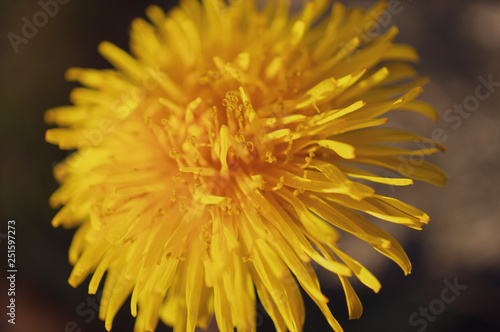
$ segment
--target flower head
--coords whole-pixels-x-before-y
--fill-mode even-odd
[[[432,106],[417,100],[423,82],[407,63],[418,59],[412,47],[392,43],[398,29],[392,28],[380,36],[369,31],[387,5],[382,1],[365,13],[323,0],[309,2],[300,13],[291,14],[286,1],[272,1],[265,9],[258,9],[254,1],[235,1],[228,5],[218,0],[184,0],[167,14],[154,5],[146,10],[151,24],[139,18],[132,22],[130,55],[106,41],[99,46],[100,53],[117,69],[103,70],[72,68],[67,73],[67,79],[81,82],[86,87],[74,89],[70,97],[74,105],[52,109],[46,112],[46,121],[61,127],[47,131],[46,141],[75,152],[54,168],[55,175],[61,186],[50,198],[50,205],[63,207],[53,219],[53,226],[78,227],[68,255],[74,268],[68,282],[75,287],[92,274],[88,292],[95,293],[106,271],[99,316],[109,331],[115,314],[129,296],[137,331],[154,331],[159,318],[178,331],[194,331],[196,326],[206,327],[214,313],[220,331],[255,331],[257,296],[279,330],[302,331],[305,309],[298,285],[316,302],[335,332],[342,330],[327,306],[328,299],[323,295],[311,261],[338,275],[345,291],[350,318],[359,318],[363,308],[347,277],[354,276],[377,293],[381,286],[375,277],[359,263],[338,248],[338,229],[354,234],[397,263],[408,274],[412,266],[402,248],[393,237],[367,220],[360,212],[419,230],[429,219],[426,213],[393,198],[378,195],[365,183],[374,182],[396,186],[412,184],[412,178],[443,186],[446,177],[440,169],[424,161],[407,172],[401,169],[401,163],[414,155],[430,155],[442,147],[423,137],[403,130],[386,128],[384,115],[390,111],[407,110],[438,118]],[[403,174],[395,178],[369,172],[362,165],[371,165]],[[416,151],[385,144],[396,142],[417,142],[427,145]]]

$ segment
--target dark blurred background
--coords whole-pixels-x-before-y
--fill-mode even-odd
[[[368,267],[384,285],[378,295],[360,284],[353,285],[364,305],[364,313],[360,320],[348,320],[343,292],[336,277],[319,272],[334,315],[346,331],[458,331],[489,332],[500,331],[500,158],[500,91],[494,91],[471,112],[443,114],[455,104],[460,105],[476,92],[480,76],[500,83],[500,2],[492,0],[466,1],[436,1],[400,0],[398,7],[403,9],[389,16],[390,25],[396,25],[401,29],[396,41],[414,45],[421,57],[421,63],[415,66],[421,74],[432,78],[421,98],[433,104],[440,113],[440,121],[436,124],[418,115],[396,113],[389,124],[403,126],[427,136],[436,128],[441,128],[448,153],[428,158],[449,174],[449,182],[444,190],[421,182],[407,188],[376,187],[381,193],[394,196],[427,212],[432,219],[422,232],[386,223],[378,223],[399,239],[413,263],[413,273],[406,278],[396,265],[364,244],[348,237],[342,238],[342,248]],[[32,36],[17,46],[17,52],[7,37],[10,31],[22,37],[23,16],[31,20],[42,7],[35,1],[3,0],[0,4],[1,39],[0,44],[0,127],[1,167],[0,245],[2,254],[0,287],[1,301],[0,332],[47,331],[105,331],[104,325],[89,308],[94,297],[87,295],[88,281],[75,290],[66,283],[72,267],[68,264],[67,253],[74,230],[52,229],[50,222],[55,213],[48,205],[48,197],[58,187],[51,173],[52,166],[68,154],[44,142],[44,111],[51,107],[68,104],[69,92],[75,85],[64,80],[64,71],[71,66],[106,68],[110,66],[97,54],[97,44],[104,39],[128,50],[128,29],[132,19],[143,14],[149,2],[90,1],[74,0],[59,5],[58,12]],[[15,326],[8,324],[5,313],[7,290],[5,262],[7,222],[10,218],[16,221],[17,278],[16,291],[17,314]],[[304,296],[307,306],[306,331],[329,331],[328,325],[315,305]],[[115,320],[113,331],[133,331],[133,321],[126,303]],[[441,302],[441,295],[449,283],[463,285],[454,301]],[[263,321],[259,331],[274,331],[272,322],[262,314]],[[349,5],[372,6],[372,1],[343,1]],[[176,3],[162,0],[154,2],[166,9]],[[160,322],[158,331],[171,331]]]

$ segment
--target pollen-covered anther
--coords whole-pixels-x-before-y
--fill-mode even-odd
[[[273,190],[278,190],[282,188],[284,184],[284,176],[281,176],[279,179],[279,180],[276,184],[272,189]]]
[[[272,152],[268,151],[266,153],[266,158],[265,160],[266,162],[271,164],[277,161],[276,155],[275,157]]]

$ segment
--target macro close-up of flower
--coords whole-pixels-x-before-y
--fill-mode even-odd
[[[425,2],[408,0],[185,0],[140,2],[39,0],[2,2],[1,9],[0,85],[0,151],[0,255],[6,264],[0,282],[1,332],[51,331],[72,332],[264,332],[389,331],[412,332],[500,332],[500,231],[498,201],[500,194],[500,62],[500,5],[493,0]]]
[[[376,194],[369,182],[400,186],[412,185],[414,178],[443,187],[447,178],[440,169],[425,161],[410,173],[400,170],[401,159],[438,152],[443,147],[422,136],[386,126],[388,111],[413,111],[437,120],[437,114],[430,104],[415,100],[424,82],[408,64],[419,58],[410,46],[392,43],[398,31],[395,27],[381,35],[369,31],[387,4],[381,1],[366,12],[321,0],[308,3],[300,12],[291,13],[283,0],[258,9],[252,1],[223,2],[186,0],[166,14],[156,5],[146,9],[150,22],[138,18],[131,23],[131,55],[108,42],[99,44],[99,51],[116,69],[105,70],[70,68],[65,77],[86,86],[72,90],[72,105],[47,110],[45,120],[62,128],[48,129],[45,140],[62,148],[77,150],[55,168],[55,175],[61,186],[50,198],[51,207],[64,206],[53,219],[53,226],[79,227],[68,254],[74,267],[68,282],[75,287],[92,274],[88,293],[96,292],[107,270],[99,316],[110,331],[114,316],[130,294],[132,316],[137,316],[135,331],[155,331],[158,319],[180,331],[194,331],[195,327],[206,328],[214,313],[220,331],[254,331],[257,296],[279,331],[301,331],[306,313],[298,283],[322,311],[334,331],[342,330],[329,308],[311,264],[312,260],[338,277],[344,289],[350,318],[360,318],[363,307],[348,278],[353,276],[377,293],[382,285],[365,267],[337,247],[340,230],[351,233],[399,265],[405,274],[411,273],[411,263],[399,243],[390,235],[358,212],[420,230],[429,220],[427,214],[396,199]],[[389,177],[366,171],[361,165],[371,165],[401,173],[399,177]],[[387,144],[396,142],[422,142],[419,151]]]

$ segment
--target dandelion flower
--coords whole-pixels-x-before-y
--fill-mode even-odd
[[[68,254],[74,267],[68,282],[75,287],[92,274],[88,293],[96,293],[105,273],[99,316],[110,331],[114,316],[130,295],[131,314],[136,317],[135,331],[154,331],[160,319],[180,332],[206,327],[214,315],[220,331],[256,331],[256,303],[258,298],[279,331],[302,331],[305,313],[300,287],[315,301],[334,331],[342,330],[326,303],[330,301],[323,295],[312,261],[338,276],[345,292],[350,318],[359,318],[363,308],[348,279],[353,276],[377,293],[382,286],[371,273],[337,246],[340,230],[351,233],[399,265],[406,275],[412,269],[408,258],[397,240],[365,218],[365,214],[420,230],[430,219],[425,213],[398,200],[377,194],[367,183],[375,182],[395,186],[412,185],[412,178],[442,186],[447,179],[442,170],[425,161],[408,172],[401,164],[416,155],[423,156],[437,152],[442,146],[416,134],[384,126],[387,112],[403,110],[417,112],[437,120],[435,109],[416,99],[424,82],[407,63],[419,60],[412,47],[392,43],[397,33],[396,27],[377,35],[371,30],[387,4],[382,1],[366,12],[321,0],[309,2],[299,13],[292,13],[286,1],[271,1],[262,9],[253,1],[246,1],[184,0],[167,14],[154,5],[147,9],[148,22],[140,18],[133,21],[131,31],[131,55],[108,42],[100,43],[98,50],[116,69],[102,70],[70,68],[65,77],[86,86],[71,91],[72,105],[47,110],[45,120],[60,127],[46,131],[46,141],[74,152],[53,169],[61,186],[49,199],[53,207],[63,206],[53,220],[53,226],[78,227]],[[394,142],[418,142],[419,150],[394,146]],[[378,166],[383,175],[364,166]]]

